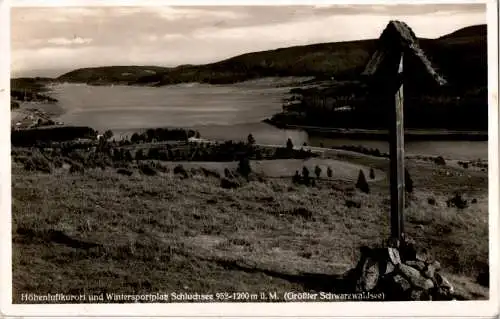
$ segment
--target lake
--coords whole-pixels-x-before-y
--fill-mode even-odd
[[[130,136],[133,132],[142,131],[148,128],[165,127],[193,128],[199,131],[203,138],[218,140],[245,140],[250,132],[259,144],[285,144],[290,137],[295,145],[306,143],[317,146],[322,143],[326,146],[345,145],[349,144],[377,148],[384,152],[388,152],[388,145],[385,141],[311,138],[302,130],[286,130],[278,129],[261,121],[281,111],[282,100],[290,89],[289,86],[274,87],[284,80],[256,80],[232,85],[182,84],[156,88],[136,86],[90,86],[82,84],[64,84],[56,85],[51,88],[51,95],[59,100],[59,106],[64,111],[56,119],[70,125],[78,125],[89,126],[102,132],[109,128],[118,136]],[[419,141],[406,143],[406,150],[409,155],[441,155],[446,158],[467,159],[487,159],[488,142],[452,141],[433,141],[425,142]]]

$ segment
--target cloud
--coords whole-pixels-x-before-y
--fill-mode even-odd
[[[399,4],[372,5],[361,4],[353,5],[343,5],[339,4],[333,5],[327,5],[320,7],[315,6],[315,14],[320,15],[342,14],[357,15],[362,15],[366,14],[371,15],[398,15],[413,16],[443,12],[449,13],[458,12],[464,13],[465,12],[471,13],[484,12],[486,11],[486,4],[482,3],[475,3],[455,4],[451,3],[431,4],[426,5],[420,4]]]
[[[71,20],[98,16],[103,14],[107,10],[104,8],[100,8],[96,7],[92,8],[80,7],[67,7],[44,8],[43,7],[37,8],[14,8],[11,9],[11,13],[14,19],[23,21],[25,23],[33,22],[38,23],[45,18],[46,20],[49,16],[51,23],[66,22],[73,21]]]
[[[149,42],[169,41],[181,40],[182,39],[187,39],[186,35],[177,33],[168,33],[163,35],[159,34],[154,34],[146,35],[142,38]]]
[[[87,38],[75,37],[71,39],[67,38],[52,38],[47,40],[48,43],[58,45],[79,45],[88,44],[92,42],[92,38]]]
[[[220,9],[218,10],[208,9],[201,7],[157,7],[159,8],[151,7],[140,8],[141,11],[149,11],[157,15],[163,19],[170,21],[174,21],[194,19],[201,19],[205,20],[210,19],[234,19],[242,19],[248,17],[248,15],[241,12],[234,11],[230,9]]]

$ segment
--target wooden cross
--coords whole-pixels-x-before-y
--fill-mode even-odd
[[[433,68],[418,44],[417,38],[413,32],[404,22],[391,20],[379,39],[377,51],[372,56],[362,75],[369,76],[372,89],[371,93],[377,98],[374,100],[384,104],[389,115],[388,126],[389,130],[390,166],[390,183],[391,205],[390,219],[391,223],[391,238],[398,243],[401,241],[404,231],[405,185],[404,144],[404,121],[403,112],[404,108],[403,83],[414,74],[408,74],[408,66],[411,66],[410,72],[423,72],[428,75],[427,79],[431,82],[441,85],[446,84],[446,80],[439,75]],[[403,74],[403,66],[407,72],[407,74]]]
[[[404,125],[403,108],[404,104],[403,87],[402,80],[397,90],[394,97],[394,106],[390,107],[389,136],[390,162],[390,182],[391,204],[391,237],[395,239],[400,240],[404,230],[405,185],[404,170]],[[399,65],[397,79],[403,79],[403,54],[402,52]]]

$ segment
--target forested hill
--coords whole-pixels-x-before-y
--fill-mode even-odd
[[[376,49],[376,39],[355,41],[324,43],[248,53],[215,63],[200,65],[185,65],[172,68],[145,66],[116,66],[78,69],[60,76],[58,81],[98,84],[124,83],[131,84],[156,85],[158,86],[186,82],[221,83],[231,83],[268,76],[311,76],[341,79],[353,79],[359,76],[371,55]],[[469,88],[484,87],[487,82],[487,64],[486,25],[478,25],[461,29],[436,39],[420,39],[420,45],[432,62],[451,84]]]
[[[60,76],[55,80],[65,82],[85,83],[94,84],[126,84],[134,82],[143,77],[156,74],[163,74],[171,69],[157,66],[103,66],[105,67],[82,68],[71,71]]]

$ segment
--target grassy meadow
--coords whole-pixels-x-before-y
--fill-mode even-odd
[[[389,235],[389,208],[388,159],[346,151],[332,150],[324,154],[330,166],[339,161],[345,165],[358,165],[355,170],[333,169],[333,176],[327,179],[325,169],[314,187],[294,184],[291,177],[298,164],[297,160],[283,161],[279,167],[293,166],[282,174],[272,174],[272,167],[251,160],[252,168],[260,172],[260,178],[242,183],[240,187],[229,189],[221,188],[221,177],[207,175],[188,167],[189,175],[175,174],[170,163],[151,177],[130,166],[131,176],[119,174],[115,168],[86,168],[84,172],[71,171],[64,165],[49,173],[25,170],[21,162],[12,162],[13,303],[20,302],[21,293],[63,293],[70,294],[184,292],[202,293],[237,292],[339,291],[338,277],[357,264],[360,245],[381,246]],[[460,297],[466,299],[488,299],[488,288],[477,283],[478,276],[488,270],[488,171],[451,164],[442,165],[423,159],[408,159],[407,165],[414,184],[414,191],[408,198],[406,213],[406,232],[416,240],[418,247],[428,249],[441,264]],[[354,188],[359,168],[375,170],[375,179],[368,179],[371,191],[367,194]],[[460,192],[470,205],[465,208],[449,207],[446,203],[456,192]],[[221,171],[235,163],[219,163]]]

